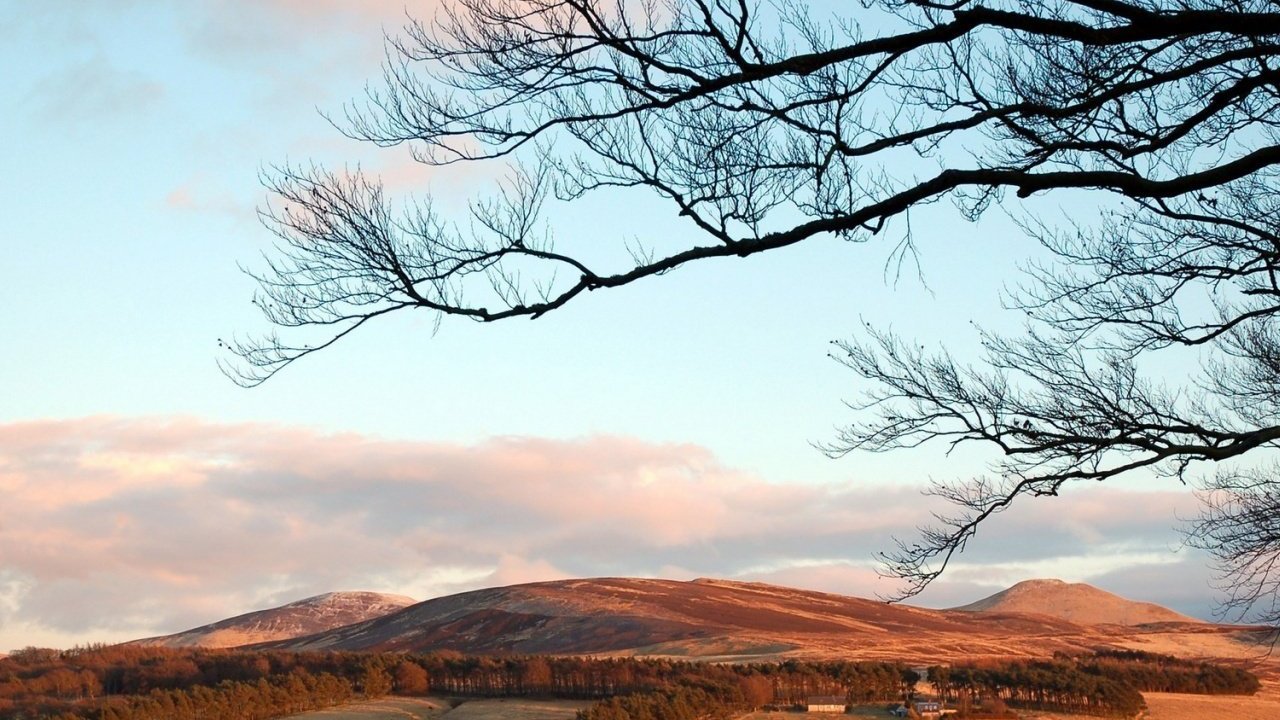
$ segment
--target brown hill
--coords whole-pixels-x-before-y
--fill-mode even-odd
[[[137,640],[134,644],[170,647],[229,647],[294,638],[330,630],[384,616],[414,604],[414,599],[403,596],[369,592],[333,592],[309,598],[282,606],[248,613],[171,635]]]
[[[1069,583],[1055,579],[1035,579],[1021,582],[1007,589],[973,603],[953,609],[969,612],[1032,613],[1054,617],[1081,625],[1115,624],[1132,626],[1153,623],[1198,623],[1203,622],[1152,603],[1133,601],[1083,583]]]
[[[787,656],[824,656],[934,660],[945,656],[1032,655],[1090,647],[1098,643],[1084,627],[1051,617],[1003,613],[973,613],[924,609],[851,597],[761,584],[712,580],[678,581],[645,579],[607,578],[536,583],[480,590],[426,601],[380,618],[313,635],[263,646],[290,649],[401,650],[409,651],[447,649],[471,653],[632,654],[735,659]]]

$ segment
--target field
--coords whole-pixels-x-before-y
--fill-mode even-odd
[[[378,701],[364,702],[291,716],[289,720],[572,720],[577,710],[591,703],[578,701],[539,701],[516,699],[493,699],[469,700],[452,709],[448,701],[437,698],[386,698]],[[1280,717],[1280,688],[1270,687],[1255,696],[1203,696],[1163,693],[1144,693],[1150,710],[1146,720],[1199,720],[1228,717],[1232,720],[1273,720]],[[870,718],[890,718],[883,703],[856,707],[850,714],[821,717]],[[739,720],[797,720],[810,715],[791,712],[757,712],[745,716]],[[1084,720],[1084,716],[1029,712],[1021,716],[1027,720]]]
[[[516,699],[469,700],[444,716],[445,720],[572,720],[576,715],[577,710],[591,705],[591,701],[539,701]]]
[[[386,698],[378,701],[356,703],[341,707],[290,716],[290,720],[572,720],[577,710],[590,704],[576,701],[537,701],[514,699],[469,700],[452,709],[446,700],[435,698]],[[1146,720],[1201,720],[1217,718],[1236,720],[1273,720],[1280,717],[1280,688],[1271,687],[1252,697],[1230,696],[1204,696],[1162,693],[1144,693],[1150,710]],[[890,718],[883,703],[857,707],[847,715],[824,715],[820,717],[868,718]],[[793,712],[757,712],[745,716],[739,720],[797,720],[804,717],[819,717]],[[1027,720],[1084,720],[1086,716],[1028,712],[1021,715]]]
[[[808,718],[878,718],[885,720],[892,717],[887,711],[888,703],[878,703],[880,704],[855,706],[848,714],[812,714],[797,712],[760,712],[752,713],[741,718],[738,720],[782,720],[788,718],[792,720],[800,720]]]
[[[1144,693],[1150,712],[1148,716],[1150,720],[1212,720],[1216,718],[1235,720],[1273,720],[1280,717],[1280,693],[1264,691],[1255,696],[1200,696],[1160,693]]]
[[[573,720],[577,710],[591,703],[576,701],[541,701],[514,699],[495,699],[469,700],[452,709],[448,701],[437,698],[385,698],[380,700],[350,704],[340,707],[289,716],[289,720]]]

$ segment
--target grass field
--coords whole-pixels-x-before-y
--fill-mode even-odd
[[[878,718],[886,720],[892,717],[887,711],[888,703],[855,706],[846,714],[824,713],[818,713],[810,714],[797,711],[785,712],[758,712],[747,715],[738,720],[783,720],[787,718],[794,720],[801,720],[805,718]]]
[[[452,709],[448,701],[438,698],[398,698],[390,697],[379,700],[355,703],[339,707],[289,716],[289,720],[573,720],[578,709],[588,706],[590,702],[574,701],[540,701],[516,699],[492,699],[468,700]]]
[[[1150,711],[1149,720],[1272,720],[1280,717],[1280,697],[1269,693],[1261,693],[1256,696],[1195,696],[1161,693],[1144,693]]]
[[[379,700],[354,703],[338,707],[315,711],[289,716],[290,720],[435,720],[443,717],[449,710],[449,704],[438,699],[420,698],[387,697]]]
[[[576,716],[577,710],[591,705],[591,701],[537,701],[517,699],[493,699],[489,700],[476,700],[465,702],[444,716],[445,720],[570,720]]]

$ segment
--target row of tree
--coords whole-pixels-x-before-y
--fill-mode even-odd
[[[1259,690],[1260,684],[1256,675],[1241,668],[1203,662],[1196,662],[1170,656],[1134,650],[1100,651],[1090,658],[1073,658],[1086,671],[1122,680],[1143,691],[1217,695],[1222,694],[1253,694]]]
[[[358,694],[351,681],[326,673],[315,675],[299,668],[282,678],[260,679],[255,683],[226,681],[212,688],[198,685],[185,690],[156,690],[142,696],[130,696],[106,704],[94,713],[64,713],[65,720],[88,718],[95,720],[267,720],[306,711],[330,707],[350,701]],[[385,688],[380,692],[375,690],[365,696],[386,694]]]
[[[64,651],[30,648],[18,651],[0,662],[0,700],[34,696],[44,696],[66,700],[92,699],[101,695],[142,695],[154,690],[182,689],[197,686],[215,686],[225,682],[255,682],[261,678],[286,675],[298,667],[313,673],[328,673],[354,680],[369,657],[352,653],[330,654],[310,654],[219,651],[194,648],[178,649],[121,645],[111,646],[93,645]]]
[[[326,654],[256,653],[121,646],[98,646],[64,651],[26,649],[0,661],[0,719],[41,718],[100,720],[144,720],[154,718],[201,718],[205,720],[247,720],[273,717],[340,704],[360,695],[374,697],[390,692],[401,675],[392,673],[400,669],[383,656],[362,657],[354,654]],[[425,672],[415,665],[422,678],[420,689],[426,690]]]
[[[97,718],[108,708],[145,718],[155,702],[167,707],[183,695],[219,688],[275,689],[263,707],[295,702],[323,706],[333,699],[328,685],[314,695],[315,687],[298,679],[328,677],[350,686],[354,694],[375,696],[391,692],[415,696],[431,692],[459,696],[499,697],[522,696],[597,699],[667,693],[653,703],[674,702],[678,695],[689,707],[702,707],[702,695],[683,692],[693,687],[733,707],[799,703],[812,694],[840,694],[854,701],[886,700],[905,697],[918,677],[902,663],[789,661],[778,664],[719,665],[655,659],[524,656],[466,656],[452,652],[425,654],[306,653],[98,646],[63,651],[28,649],[0,662],[0,718],[70,715]]]
[[[723,686],[710,688],[683,686],[675,688],[643,693],[634,693],[603,700],[577,714],[578,720],[726,720],[740,714],[749,707],[748,701],[735,687]]]
[[[1166,656],[1126,651],[1105,651],[1093,655],[1072,657],[1063,655],[1045,661],[1017,661],[929,668],[929,676],[943,699],[954,703],[970,705],[992,697],[1020,707],[1131,717],[1146,707],[1140,692],[1153,691],[1206,694],[1252,694],[1259,689],[1258,677],[1243,669],[1186,661]]]
[[[953,703],[974,703],[993,696],[1013,706],[1077,713],[1133,717],[1146,707],[1140,691],[1125,681],[1088,672],[1073,663],[1062,661],[1016,661],[985,667],[967,666],[930,668],[930,677],[942,698]]]
[[[26,716],[56,720],[268,720],[302,712],[330,707],[350,701],[358,695],[351,681],[326,673],[315,676],[300,668],[286,676],[249,682],[226,681],[213,687],[199,685],[183,690],[155,690],[144,695],[114,697],[100,704],[60,710],[37,709]]]
[[[901,663],[873,662],[812,662],[789,660],[785,662],[723,665],[634,658],[601,659],[566,657],[479,657],[437,653],[423,656],[407,656],[408,660],[421,665],[431,678],[431,687],[436,691],[459,695],[541,695],[582,698],[606,697],[678,687],[690,683],[711,683],[711,687],[734,687],[753,707],[773,703],[796,704],[813,695],[830,694],[846,695],[856,702],[903,698],[919,679],[915,672]]]
[[[900,700],[911,696],[919,677],[902,663],[789,660],[781,663],[715,664],[656,659],[525,656],[466,656],[450,651],[426,654],[209,650],[98,646],[62,651],[27,649],[0,661],[0,720],[47,718],[97,720],[200,717],[207,720],[268,718],[339,703],[360,696],[441,694],[480,697],[528,696],[601,700],[583,714],[583,720],[706,717],[772,704],[795,705],[814,695],[838,695],[853,703]],[[1144,654],[1103,653],[1089,656],[930,668],[930,676],[945,699],[973,707],[993,698],[1013,704],[1076,712],[1132,715],[1142,708],[1141,690],[1213,693],[1252,693],[1258,689],[1258,679],[1247,671]]]

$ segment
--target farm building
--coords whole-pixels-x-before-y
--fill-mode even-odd
[[[934,700],[919,700],[914,703],[914,710],[922,717],[937,717],[943,714],[942,704]]]
[[[812,696],[807,699],[806,706],[807,712],[812,712],[843,713],[846,709],[846,699],[842,696]]]
[[[900,705],[890,710],[890,714],[899,717],[906,717],[911,714],[912,708],[918,716],[929,718],[935,718],[950,714],[956,713],[955,709],[944,709],[941,703],[935,700],[915,700],[910,710],[907,705]]]

